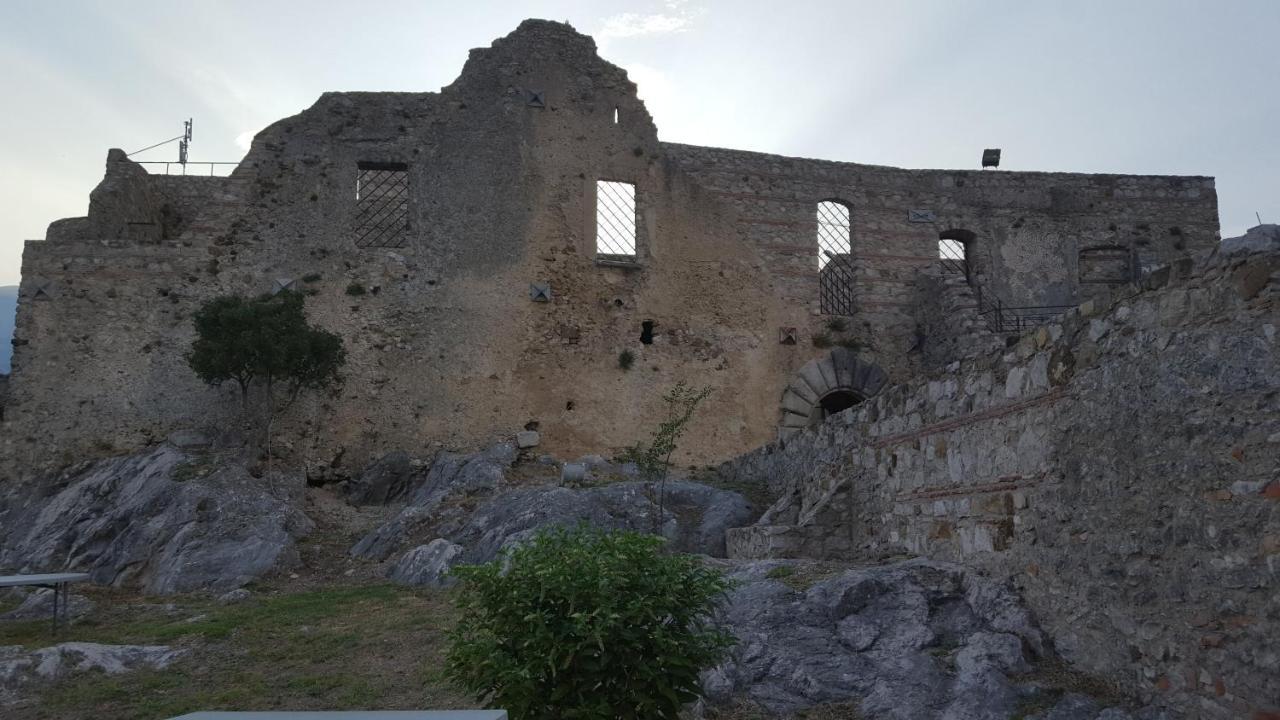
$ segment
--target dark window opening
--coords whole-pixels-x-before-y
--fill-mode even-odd
[[[852,391],[846,390],[835,390],[822,397],[819,402],[822,409],[824,418],[840,412],[860,403],[863,399],[860,395]]]
[[[359,162],[356,184],[356,201],[357,209],[354,223],[355,243],[360,248],[378,247],[399,248],[405,245],[408,237],[409,223],[408,203],[409,195],[408,165],[401,163],[372,162]]]
[[[647,345],[652,344],[653,340],[653,336],[654,322],[650,320],[646,320],[642,322],[642,332],[640,336],[640,343]]]

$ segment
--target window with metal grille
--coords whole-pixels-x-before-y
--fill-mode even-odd
[[[360,248],[379,247],[402,248],[407,242],[409,226],[408,202],[409,194],[408,165],[401,163],[373,162],[359,162],[356,186],[356,198],[357,210],[354,223],[355,243]]]
[[[633,183],[599,180],[596,186],[596,251],[598,259],[632,261],[636,259],[637,220],[636,215],[636,189]]]
[[[962,240],[942,238],[938,242],[938,256],[943,269],[967,276],[968,272],[967,246]]]
[[[825,201],[818,203],[816,212],[820,295],[820,312],[824,314],[841,315],[852,315],[854,311],[854,291],[855,273],[852,254],[850,215],[849,207],[840,202]]]

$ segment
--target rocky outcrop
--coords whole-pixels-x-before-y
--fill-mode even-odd
[[[36,682],[49,682],[72,675],[95,671],[113,675],[141,669],[163,670],[184,655],[187,651],[163,646],[105,645],[96,643],[69,642],[29,651],[19,646],[0,646],[0,700],[8,694],[17,692],[21,686]]]
[[[53,480],[16,488],[0,499],[0,569],[21,572],[75,570],[88,572],[96,583],[140,588],[149,593],[162,594],[200,590],[225,591],[241,586],[273,569],[296,562],[295,540],[310,531],[311,523],[296,507],[292,494],[301,490],[303,479],[272,473],[263,478],[253,478],[241,456],[230,454],[192,455],[166,445],[138,454],[78,465]]]
[[[438,538],[427,544],[419,546],[405,553],[388,571],[388,577],[399,584],[439,588],[452,586],[456,581],[447,574],[454,565],[455,559],[462,553],[463,548],[442,538]]]
[[[348,480],[344,487],[344,493],[349,500],[357,505],[384,504],[398,500],[410,489],[414,480],[415,465],[408,454],[402,451],[395,451],[386,455],[371,463],[355,478]]]
[[[12,589],[8,596],[22,598],[19,606],[7,612],[0,614],[0,622],[19,620],[48,619],[53,615],[54,590],[49,589],[37,589],[33,591],[21,587]],[[95,604],[86,597],[78,593],[70,593],[65,600],[59,600],[59,612],[61,616],[72,619],[79,618],[93,611]]]
[[[441,454],[412,491],[405,508],[395,517],[360,540],[351,551],[357,557],[381,561],[401,554],[390,572],[392,578],[409,584],[438,585],[444,573],[455,564],[484,562],[493,559],[501,549],[526,538],[541,527],[586,524],[601,528],[657,532],[670,540],[674,550],[724,557],[726,529],[752,523],[757,513],[740,494],[689,481],[675,480],[667,482],[659,513],[659,487],[653,483],[626,481],[582,488],[553,485],[520,485],[510,476],[518,452],[513,444],[503,443],[473,455]],[[592,466],[592,477],[620,476],[602,460]]]
[[[729,574],[738,584],[722,607],[720,619],[739,640],[728,661],[703,675],[706,701],[713,705],[746,698],[772,713],[785,714],[828,703],[856,702],[864,716],[894,720],[945,718],[949,720],[1006,720],[1036,707],[1056,707],[1060,692],[1025,676],[1049,652],[1043,636],[1013,591],[958,565],[917,559],[879,566],[844,570],[821,579],[821,565],[765,560],[732,565]],[[1095,720],[1103,710],[1099,702],[1087,698],[1091,714],[1060,716]],[[1105,718],[1131,718],[1125,711],[1113,708]],[[817,572],[816,582],[807,582],[805,576]]]

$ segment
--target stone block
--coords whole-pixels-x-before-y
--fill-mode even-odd
[[[518,448],[525,449],[535,447],[540,444],[540,434],[536,431],[527,430],[516,433],[516,443]]]

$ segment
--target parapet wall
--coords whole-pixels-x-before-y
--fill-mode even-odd
[[[1079,306],[1058,324],[1041,328],[1005,351],[953,364],[953,371],[899,385],[809,431],[726,464],[721,471],[740,480],[766,482],[783,497],[756,526],[730,532],[731,556],[793,556],[853,559],[908,553],[961,561],[1011,580],[1023,593],[1065,657],[1086,669],[1126,680],[1135,688],[1195,717],[1239,717],[1280,710],[1280,619],[1275,602],[1280,566],[1280,246],[1267,251],[1188,259],[1157,270],[1140,287],[1129,285]]]

